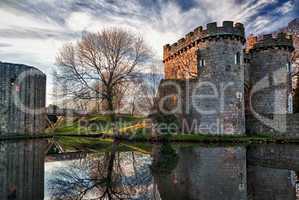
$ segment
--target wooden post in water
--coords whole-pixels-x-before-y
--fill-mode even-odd
[[[33,67],[19,64],[4,63],[0,61],[0,136],[4,136],[18,134],[34,135],[43,132],[45,128],[45,121],[46,81],[46,75],[39,70]]]

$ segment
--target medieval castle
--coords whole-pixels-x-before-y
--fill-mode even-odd
[[[179,120],[182,131],[188,131],[213,134],[236,134],[267,133],[292,136],[299,133],[299,119],[298,115],[292,114],[291,54],[294,49],[292,37],[284,33],[280,33],[275,36],[265,35],[261,38],[251,37],[246,41],[244,28],[243,24],[224,21],[221,27],[214,23],[207,24],[206,30],[200,26],[172,45],[167,44],[163,48],[163,60],[165,71],[165,78],[161,83],[159,89],[159,99],[158,103],[159,111],[165,114],[174,114]]]

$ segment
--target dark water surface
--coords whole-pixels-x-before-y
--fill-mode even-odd
[[[75,151],[66,148],[57,141],[49,140],[33,140],[35,141],[0,142],[0,200],[11,199],[28,200],[53,199],[57,200],[118,199],[189,200],[219,200],[259,199],[264,200],[292,200],[296,199],[296,190],[299,168],[299,146],[283,144],[283,145],[272,144],[241,146],[215,146],[183,144],[152,144],[122,144],[112,143],[105,144],[105,148],[97,149],[79,148]]]

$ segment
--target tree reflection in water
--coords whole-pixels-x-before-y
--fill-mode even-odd
[[[72,161],[71,165],[62,169],[56,170],[49,181],[49,188],[51,199],[56,200],[80,200],[121,199],[151,199],[152,192],[150,192],[152,185],[152,179],[148,165],[151,163],[150,155],[146,157],[135,152],[118,152],[117,149],[118,143],[113,143],[110,151],[99,154],[90,154],[87,158],[75,161]]]

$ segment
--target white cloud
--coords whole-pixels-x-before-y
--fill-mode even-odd
[[[247,29],[247,33],[259,33],[272,31],[285,25],[293,16],[292,12],[295,4],[291,1],[286,2],[281,6],[276,8],[269,13],[263,14],[259,14],[262,10],[270,6],[274,7],[278,4],[278,0],[246,0],[239,4],[234,0],[223,0],[219,1],[203,0],[194,0],[194,6],[188,10],[183,10],[179,4],[173,1],[156,0],[157,6],[149,6],[145,7],[139,0],[121,1],[108,1],[104,0],[88,1],[82,1],[81,4],[74,4],[74,1],[42,0],[32,2],[23,0],[22,6],[29,7],[31,12],[23,10],[19,7],[0,6],[0,31],[4,29],[26,29],[47,30],[58,33],[58,35],[65,35],[76,32],[87,31],[95,32],[105,28],[113,26],[125,28],[135,32],[143,36],[146,42],[152,49],[157,59],[162,59],[162,48],[164,44],[174,42],[199,25],[205,26],[208,22],[216,21],[220,23],[225,20],[239,21],[246,24]],[[22,38],[2,37],[0,40],[9,45],[0,47],[0,59],[6,61],[10,61],[27,64],[35,65],[45,72],[49,75],[51,67],[54,65],[56,55],[60,47],[66,42],[77,40],[79,38],[59,37],[52,36],[47,39],[43,37],[37,38]],[[42,17],[38,17],[44,13],[45,8],[52,8]],[[50,13],[55,13],[55,19],[51,17]],[[38,10],[37,14],[32,14],[32,11]],[[84,3],[89,6],[83,6]]]
[[[3,28],[15,27],[32,28],[36,27],[43,28],[52,29],[54,30],[58,28],[56,25],[47,23],[48,22],[43,21],[38,18],[34,16],[30,15],[30,13],[25,14],[21,12],[20,13],[16,10],[12,9],[1,9],[0,7],[0,27]]]
[[[0,28],[15,26],[20,27],[31,27],[46,28],[52,30],[64,31],[65,33],[86,31],[95,31],[112,26],[122,27],[139,33],[144,36],[145,40],[152,48],[157,57],[162,58],[162,46],[167,43],[172,43],[194,28],[199,25],[204,25],[209,22],[216,21],[220,23],[225,20],[231,20],[244,22],[250,28],[252,32],[258,31],[259,32],[267,25],[271,22],[271,15],[258,16],[254,22],[251,18],[258,14],[261,10],[267,6],[276,4],[278,0],[248,0],[241,4],[239,4],[232,0],[215,1],[205,0],[196,0],[195,6],[191,9],[187,11],[182,10],[180,6],[174,1],[158,1],[160,11],[145,8],[138,0],[125,1],[127,2],[119,1],[113,3],[103,0],[99,0],[95,2],[104,10],[96,10],[92,12],[85,9],[65,14],[63,15],[67,15],[65,26],[61,26],[41,20],[35,16],[31,16],[30,13],[25,14],[21,11],[19,15],[17,11],[0,9],[0,16],[5,16],[0,18]],[[290,12],[293,5],[290,1],[285,3],[274,11],[283,14]],[[48,49],[49,55],[47,62],[52,59],[54,62],[53,53],[49,51],[57,52],[57,47],[53,49]],[[18,49],[26,54],[35,52],[28,48]],[[14,41],[9,41],[17,44],[17,40]],[[36,40],[35,43],[40,43],[41,41]],[[16,47],[23,47],[19,45],[13,45]],[[38,1],[46,3],[46,1]],[[6,20],[8,18],[11,20]]]
[[[67,27],[71,29],[69,30],[76,31],[83,31],[88,27],[89,27],[91,20],[91,15],[89,13],[79,12],[73,12],[66,21]]]

